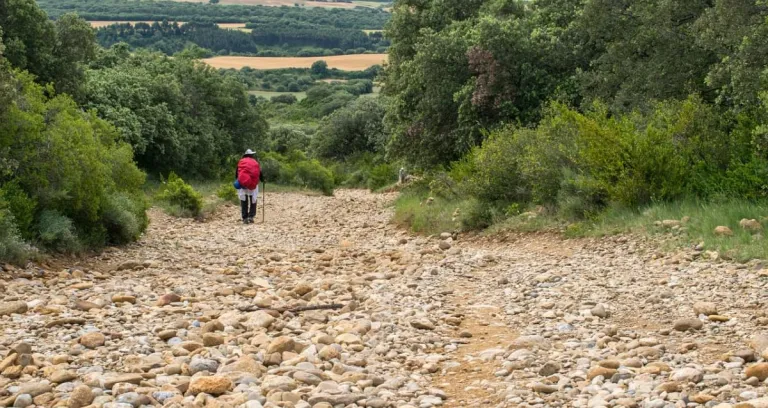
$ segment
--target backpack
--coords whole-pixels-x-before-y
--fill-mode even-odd
[[[255,190],[259,183],[260,175],[260,165],[254,158],[245,157],[238,162],[238,181],[242,188],[250,190]]]

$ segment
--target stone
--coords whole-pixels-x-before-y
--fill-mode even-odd
[[[292,337],[282,336],[275,339],[271,342],[267,348],[267,354],[278,353],[282,353],[288,351],[293,351],[295,346],[295,342]]]
[[[297,388],[298,386],[295,380],[289,377],[273,375],[266,375],[262,382],[261,388],[268,393],[274,391],[291,391]]]
[[[547,377],[553,375],[557,373],[561,370],[561,365],[555,362],[548,362],[545,364],[539,369],[538,374],[541,376]]]
[[[592,315],[601,318],[605,318],[609,315],[608,314],[603,305],[598,304],[591,309],[590,312]]]
[[[220,371],[221,374],[238,372],[243,373],[247,373],[259,376],[267,370],[260,362],[256,361],[253,357],[247,355],[240,358],[235,362],[231,364],[224,366]]]
[[[213,347],[221,345],[225,343],[225,337],[214,333],[205,333],[203,336],[203,345],[206,347]]]
[[[94,399],[94,395],[90,387],[86,385],[79,385],[70,393],[70,397],[67,401],[67,408],[82,408],[91,404]]]
[[[299,296],[303,296],[311,292],[312,292],[313,288],[311,285],[303,283],[296,286],[293,290],[294,293]]]
[[[697,383],[701,382],[704,377],[703,373],[699,370],[688,367],[674,371],[670,377],[671,380],[674,381],[686,383]]]
[[[611,359],[606,359],[608,360],[603,360],[599,362],[598,363],[599,366],[615,370],[619,368],[621,364],[619,360]]]
[[[125,383],[139,385],[144,378],[141,374],[112,374],[104,377],[104,389],[112,389],[115,384],[121,383]]]
[[[750,232],[755,233],[759,232],[763,230],[763,226],[758,220],[754,219],[742,219],[739,223],[740,227],[745,230]]]
[[[23,384],[20,387],[18,393],[21,394],[28,394],[33,397],[36,397],[43,394],[48,393],[52,391],[52,387],[48,381],[43,381],[39,382],[35,382]]]
[[[433,330],[435,329],[435,325],[429,319],[425,317],[420,317],[422,318],[417,318],[410,321],[410,325],[415,328],[417,329],[426,330]]]
[[[322,382],[321,378],[313,374],[307,372],[301,371],[297,371],[293,376],[294,379],[305,384],[312,385],[316,386]]]
[[[756,353],[761,354],[763,351],[768,350],[768,333],[760,333],[753,336],[749,341],[749,345]]]
[[[193,378],[189,385],[188,394],[195,395],[202,393],[213,395],[220,395],[232,390],[233,384],[231,380],[225,377],[219,376],[209,376],[205,377],[199,377]]]
[[[74,303],[75,304],[74,308],[78,310],[85,311],[89,311],[93,309],[100,309],[103,307],[100,305],[92,302],[79,300]]]
[[[209,333],[211,333],[219,331],[223,331],[225,328],[224,324],[221,321],[217,320],[213,320],[206,323],[202,326],[201,332],[203,335]]]
[[[534,383],[531,387],[535,392],[539,393],[550,394],[554,393],[558,391],[558,387],[553,385],[546,384],[540,383],[536,382],[538,383]]]
[[[714,234],[720,236],[733,236],[733,232],[729,227],[725,226],[717,226],[714,230]]]
[[[0,303],[0,316],[5,316],[13,314],[23,314],[28,311],[28,307],[26,302],[17,301],[13,302]]]
[[[687,318],[683,319],[679,319],[674,322],[673,328],[678,331],[699,330],[703,327],[703,323],[699,319],[693,318]]]
[[[89,349],[94,349],[100,347],[104,345],[106,341],[106,337],[100,332],[92,332],[84,335],[79,339],[79,343]]]
[[[745,370],[745,374],[747,378],[754,377],[758,378],[761,382],[766,380],[768,377],[768,363],[760,363],[749,366]]]
[[[174,293],[168,293],[159,297],[155,304],[156,306],[161,307],[169,305],[172,303],[176,303],[181,301],[181,297],[178,295]]]
[[[693,309],[696,316],[703,315],[707,316],[714,315],[718,315],[718,309],[715,303],[709,302],[697,302],[693,304]]]
[[[73,381],[77,379],[77,375],[74,371],[64,370],[57,370],[48,377],[51,382],[58,384]]]
[[[617,373],[616,369],[598,366],[590,369],[587,374],[587,378],[590,380],[596,377],[601,376],[609,380],[613,375]]]
[[[319,357],[324,360],[329,360],[338,359],[341,355],[339,351],[334,347],[330,345],[327,345],[322,348],[318,354]]]
[[[121,295],[117,294],[119,295],[113,295],[111,299],[113,303],[126,303],[135,304],[136,302],[136,297],[131,295]]]
[[[15,401],[13,405],[14,408],[25,408],[33,404],[33,400],[31,395],[27,394],[21,394],[17,396]]]
[[[211,359],[207,359],[195,356],[189,364],[189,372],[192,376],[197,373],[202,372],[216,373],[219,367],[219,363],[215,360]]]

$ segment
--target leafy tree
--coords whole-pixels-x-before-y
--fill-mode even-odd
[[[318,157],[331,159],[342,160],[356,153],[371,152],[382,152],[386,141],[386,133],[383,123],[385,108],[384,104],[377,98],[360,98],[347,106],[332,113],[325,119],[312,140],[313,150]]]
[[[328,71],[328,67],[327,63],[323,60],[319,60],[317,61],[316,61],[312,64],[311,69],[312,74],[323,77],[327,75]]]

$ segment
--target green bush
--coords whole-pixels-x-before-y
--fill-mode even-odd
[[[199,215],[203,207],[203,202],[202,195],[195,190],[181,178],[174,173],[170,173],[167,181],[162,191],[159,193],[157,198],[181,209],[183,215],[187,215],[195,217]]]
[[[14,222],[17,229],[23,238],[29,240],[34,238],[33,223],[37,205],[36,201],[27,195],[16,181],[5,184],[0,190],[0,199],[4,200],[7,206],[7,209],[13,217]]]
[[[46,210],[41,213],[38,223],[39,240],[42,245],[49,249],[62,252],[75,252],[81,249],[81,245],[75,230],[73,222],[71,219],[56,211],[52,210]]]
[[[13,215],[7,208],[8,204],[0,197],[0,260],[4,260],[12,263],[21,264],[35,256],[35,250],[23,240],[15,223]]]
[[[333,174],[316,160],[312,160],[310,161],[301,161],[296,164],[296,168],[295,183],[309,188],[318,190],[327,195],[333,195],[334,183]]]
[[[219,187],[216,191],[216,196],[225,201],[237,203],[239,200],[238,196],[237,191],[234,187],[232,183],[226,182]]]
[[[389,185],[397,181],[398,177],[398,172],[394,165],[390,164],[380,164],[371,169],[367,184],[368,189],[374,191]]]
[[[117,193],[108,197],[106,205],[103,215],[103,223],[106,228],[110,244],[124,244],[137,240],[148,225],[148,218],[146,214],[147,205],[143,199],[134,198],[124,193]]]

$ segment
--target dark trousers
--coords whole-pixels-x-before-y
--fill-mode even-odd
[[[249,193],[245,200],[241,200],[241,211],[242,219],[253,218],[256,216],[257,203],[256,199],[255,201]]]

